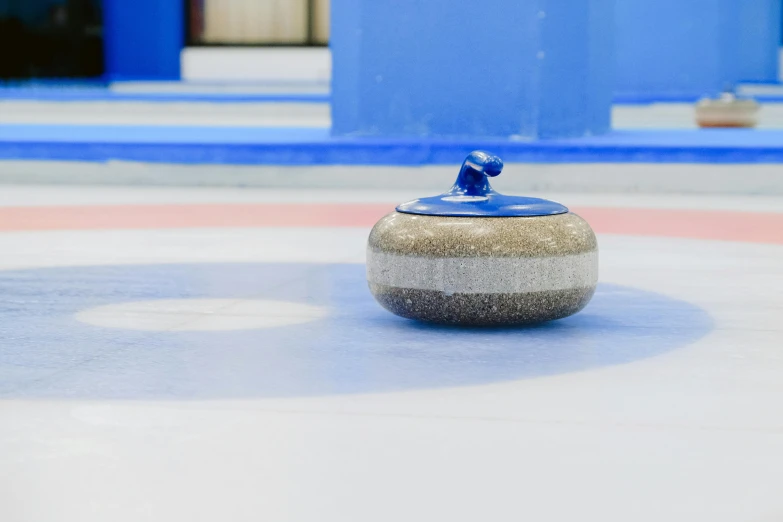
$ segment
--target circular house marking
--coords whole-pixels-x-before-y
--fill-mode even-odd
[[[220,331],[271,328],[306,323],[324,318],[327,314],[326,308],[300,303],[270,300],[204,299],[169,299],[120,303],[88,309],[76,314],[76,319],[81,322],[101,327],[148,331]]]

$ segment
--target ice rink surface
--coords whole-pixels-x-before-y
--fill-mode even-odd
[[[669,195],[549,194],[589,220],[600,238],[600,286],[592,304],[572,318],[529,329],[469,330],[425,326],[394,317],[374,303],[364,283],[364,248],[370,226],[396,204],[419,193],[183,188],[4,186],[0,192],[0,511],[1,521],[397,521],[401,520],[496,521],[658,521],[765,522],[783,518],[783,198]]]
[[[164,103],[140,100],[128,101],[102,100],[77,100],[64,103],[58,100],[0,99],[0,124],[68,125],[78,121],[80,125],[146,125],[151,126],[184,125],[223,127],[277,127],[328,128],[331,124],[330,108],[326,101],[265,103],[259,102],[232,102],[230,98],[217,103],[205,103],[184,98],[177,101]],[[693,103],[651,103],[647,104],[617,104],[612,109],[612,128],[616,130],[639,129],[697,129]],[[783,129],[783,103],[778,100],[761,105],[758,129]]]

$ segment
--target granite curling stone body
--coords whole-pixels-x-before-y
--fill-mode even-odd
[[[695,110],[696,122],[701,128],[754,128],[758,123],[758,114],[760,107],[756,100],[738,98],[732,91],[726,91],[717,98],[704,98],[697,103]]]
[[[443,195],[404,203],[377,223],[370,234],[367,255],[367,276],[371,293],[384,308],[401,317],[438,323],[466,325],[513,325],[537,323],[566,317],[584,309],[594,293],[598,275],[598,255],[595,235],[587,223],[560,204],[541,199],[500,195],[491,188],[487,177],[500,175],[503,165],[500,159],[482,152],[474,152],[468,156],[452,189]]]

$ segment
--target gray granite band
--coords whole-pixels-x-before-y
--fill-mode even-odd
[[[504,217],[480,218],[415,215],[394,212],[381,219],[372,230],[368,243],[369,247],[377,251],[402,255],[452,258],[463,257],[509,257],[548,258],[596,251],[598,245],[594,234],[590,227],[582,218],[572,213],[549,216],[531,217]]]
[[[444,293],[507,294],[537,292],[595,287],[598,279],[598,252],[594,251],[581,254],[554,257],[514,258],[502,257],[446,258],[409,256],[384,253],[369,247],[367,255],[367,277],[369,282],[388,287],[438,291]]]
[[[475,326],[503,326],[532,324],[559,319],[576,313],[586,307],[596,288],[580,288],[527,293],[459,294],[447,295],[439,291],[398,288],[370,283],[370,288],[377,301],[385,308],[395,314],[402,317],[436,323]]]

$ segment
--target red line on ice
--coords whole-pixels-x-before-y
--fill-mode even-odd
[[[89,230],[237,227],[356,227],[369,228],[383,215],[393,210],[394,204],[330,204],[197,204],[13,207],[0,207],[0,231]],[[765,213],[704,210],[603,208],[584,207],[573,209],[588,221],[597,233],[733,241],[774,244],[783,244],[783,213]]]

